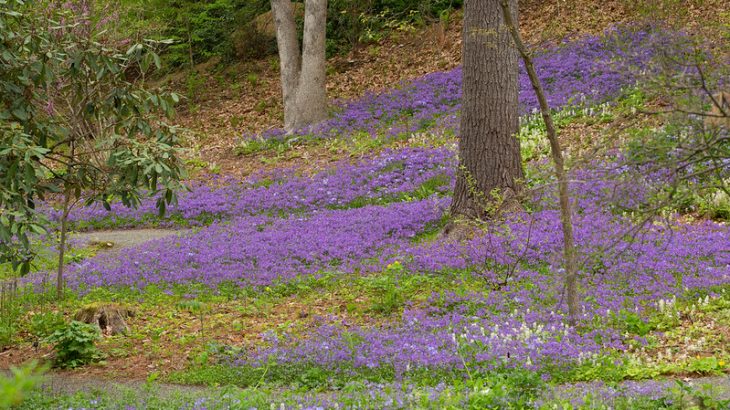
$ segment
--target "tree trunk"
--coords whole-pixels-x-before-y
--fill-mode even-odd
[[[285,128],[289,133],[327,118],[326,74],[326,62],[325,51],[327,0],[306,0],[302,52],[298,43],[293,4],[288,0],[272,0],[271,3],[277,35],[277,41],[280,59]]]
[[[510,17],[508,0],[500,0],[506,25],[523,60],[533,88],[538,98],[541,114],[545,123],[559,187],[559,197],[564,245],[565,284],[569,317],[569,322],[574,325],[578,315],[578,299],[576,253],[573,230],[572,217],[570,203],[568,174],[565,169],[562,151],[544,90],[535,69],[531,56],[520,35],[517,25]]]
[[[65,192],[63,210],[60,223],[60,239],[58,257],[58,263],[56,287],[57,299],[60,300],[63,298],[64,282],[64,261],[67,238],[67,220],[70,212],[71,192]]]
[[[451,210],[452,215],[470,218],[483,218],[489,213],[488,208],[494,201],[492,193],[496,190],[504,205],[510,205],[515,202],[520,189],[519,184],[524,175],[521,158],[519,142],[516,137],[519,127],[518,98],[518,56],[509,33],[504,27],[499,0],[467,0],[465,4],[463,42],[463,94],[459,158],[460,162]],[[511,9],[516,22],[517,16],[517,0],[510,0]]]

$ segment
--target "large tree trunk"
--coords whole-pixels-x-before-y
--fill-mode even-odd
[[[281,70],[282,91],[284,103],[284,117],[285,129],[290,132],[325,119],[327,115],[326,76],[326,62],[325,51],[327,0],[306,0],[302,52],[300,53],[295,21],[294,9],[290,0],[272,0],[271,2],[276,28]]]
[[[518,99],[518,55],[508,31],[504,27],[499,0],[467,0],[465,4],[463,42],[463,97],[459,154],[460,162],[451,210],[452,215],[470,218],[481,218],[487,215],[489,206],[494,200],[492,193],[496,190],[505,205],[514,202],[519,191],[519,182],[524,176],[521,159],[519,143],[516,137],[519,126]],[[517,0],[510,0],[511,9],[517,21]]]

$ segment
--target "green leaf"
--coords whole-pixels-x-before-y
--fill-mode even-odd
[[[12,113],[15,117],[16,118],[21,121],[27,121],[29,118],[28,114],[24,107],[17,107],[12,110]]]
[[[159,217],[163,217],[165,214],[166,210],[166,206],[165,201],[158,201],[158,213]]]
[[[153,57],[154,63],[156,67],[158,70],[162,68],[162,65],[161,60],[158,54],[154,53],[151,53],[152,57]]]

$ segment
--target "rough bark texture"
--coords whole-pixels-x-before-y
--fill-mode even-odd
[[[486,216],[488,203],[492,200],[491,193],[496,189],[506,205],[513,203],[519,190],[519,182],[524,176],[521,160],[519,143],[516,136],[519,126],[518,101],[518,56],[509,33],[504,26],[499,0],[467,0],[465,4],[463,42],[463,102],[459,154],[460,164],[451,209],[452,215],[470,218],[480,218]],[[511,0],[511,9],[516,22],[517,16],[517,0]]]
[[[302,52],[300,50],[296,30],[294,8],[290,0],[271,0],[272,10],[275,22],[281,67],[281,77],[284,105],[285,129],[290,132],[323,120],[327,115],[326,76],[326,64],[325,49],[327,0],[306,0]]]

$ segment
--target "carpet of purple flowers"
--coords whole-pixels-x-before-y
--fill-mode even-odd
[[[353,325],[344,320],[322,318],[320,325],[298,334],[270,333],[265,343],[225,357],[223,364],[234,368],[263,370],[263,381],[270,367],[320,370],[330,377],[389,379],[398,383],[427,374],[460,380],[497,370],[513,369],[533,371],[548,380],[557,374],[621,355],[627,348],[645,343],[642,337],[627,333],[624,319],[657,311],[665,299],[719,297],[722,287],[730,283],[730,227],[714,222],[683,223],[675,216],[638,227],[627,209],[641,203],[661,182],[661,178],[596,160],[587,168],[572,170],[576,240],[580,257],[580,316],[575,326],[567,325],[561,273],[561,246],[560,221],[549,177],[528,184],[544,186],[529,199],[528,210],[514,212],[490,224],[484,234],[463,242],[449,241],[436,235],[448,206],[456,162],[454,151],[446,147],[388,149],[355,162],[341,161],[330,170],[303,177],[290,170],[237,182],[226,178],[195,184],[172,211],[178,220],[203,226],[178,236],[162,239],[126,251],[123,256],[93,258],[69,267],[68,286],[82,294],[99,287],[132,289],[143,293],[150,286],[170,292],[188,286],[205,286],[214,292],[222,285],[258,290],[326,275],[342,284],[370,275],[390,275],[395,286],[411,277],[429,278],[452,285],[433,291],[428,301],[408,302],[383,324]],[[662,34],[649,30],[614,30],[603,36],[568,42],[542,50],[535,60],[554,107],[593,104],[610,100],[637,81],[624,64],[647,65],[657,44],[667,41]],[[343,104],[341,112],[315,129],[303,130],[299,137],[345,138],[358,132],[388,139],[423,131],[450,130],[457,136],[460,92],[460,70],[433,74],[402,85],[390,92]],[[138,225],[155,212],[152,200],[135,210],[82,208],[73,212],[70,219],[81,226]],[[392,386],[372,389],[372,395],[385,394],[395,407],[416,397],[407,389]],[[536,103],[523,74],[521,100],[523,114],[534,110]],[[341,398],[313,395],[304,402],[328,409]],[[432,393],[418,396],[435,404],[441,392],[435,386]],[[279,132],[265,137],[284,138]]]

